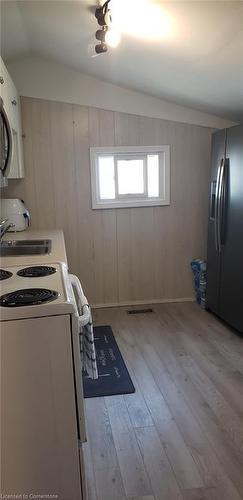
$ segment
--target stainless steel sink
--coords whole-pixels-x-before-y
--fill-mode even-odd
[[[26,255],[40,255],[47,254],[51,252],[51,240],[47,239],[42,240],[38,239],[34,240],[2,240],[0,246],[0,256],[5,256]]]

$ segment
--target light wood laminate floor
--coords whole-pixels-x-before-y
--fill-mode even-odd
[[[85,446],[85,453],[89,500],[243,500],[243,336],[238,336],[212,315],[202,310],[195,303],[175,303],[171,304],[152,305],[154,313],[128,316],[125,308],[100,309],[94,312],[95,325],[111,325],[135,386],[136,394],[90,399],[86,400],[88,442]]]

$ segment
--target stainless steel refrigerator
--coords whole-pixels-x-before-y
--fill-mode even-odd
[[[206,303],[207,307],[230,325],[243,333],[243,125],[238,125],[225,130],[221,130],[213,134],[212,143],[210,194],[208,234],[207,275]]]

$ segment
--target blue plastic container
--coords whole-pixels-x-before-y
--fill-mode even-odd
[[[193,259],[191,262],[191,267],[193,272],[194,278],[194,286],[196,294],[196,300],[199,305],[204,309],[205,309],[206,305],[206,261],[198,259]]]

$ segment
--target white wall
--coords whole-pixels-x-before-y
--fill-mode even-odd
[[[19,91],[22,96],[46,99],[75,104],[79,104],[108,110],[128,113],[143,116],[205,126],[215,128],[224,128],[236,124],[228,120],[169,102],[138,92],[105,82],[73,70],[66,66],[40,57],[33,56],[19,59],[7,64],[8,69]]]
[[[211,128],[109,111],[85,106],[25,97],[21,99],[23,123],[25,163],[25,178],[21,180],[11,180],[3,195],[12,198],[23,198],[30,210],[33,229],[60,228],[64,230],[70,272],[78,275],[92,305],[151,303],[165,301],[184,300],[194,296],[190,262],[193,257],[206,258],[208,190],[210,162]],[[112,146],[150,146],[169,143],[171,155],[171,203],[167,206],[96,210],[91,209],[91,193],[89,147]]]

